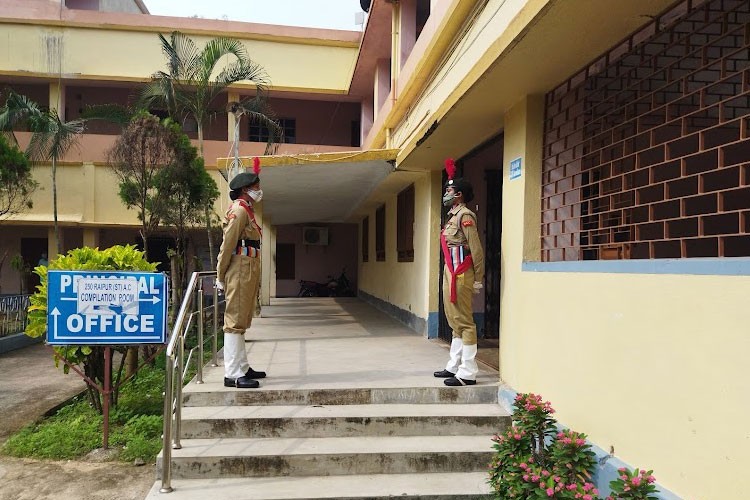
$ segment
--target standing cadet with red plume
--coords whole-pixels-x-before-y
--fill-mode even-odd
[[[445,166],[448,177],[443,198],[443,205],[451,207],[448,213],[448,219],[441,233],[440,241],[445,263],[443,286],[443,296],[444,312],[452,332],[452,340],[450,348],[450,358],[444,370],[435,372],[434,377],[445,378],[445,385],[452,386],[475,385],[478,368],[475,358],[477,353],[477,330],[474,322],[472,303],[473,295],[481,290],[484,277],[484,260],[483,249],[478,235],[476,215],[465,204],[473,199],[473,189],[470,183],[462,178],[454,179],[456,167],[453,159],[446,159]]]
[[[217,288],[225,290],[226,300],[226,308],[224,318],[224,362],[225,372],[224,385],[228,387],[249,388],[259,388],[258,379],[266,377],[266,372],[252,370],[247,359],[244,334],[251,324],[259,290],[261,265],[260,252],[262,230],[255,218],[253,204],[261,201],[263,193],[260,187],[260,158],[254,157],[253,173],[243,172],[234,177],[229,184],[232,203],[225,216],[222,245],[217,259]]]

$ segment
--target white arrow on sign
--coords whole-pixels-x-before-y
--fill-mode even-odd
[[[141,302],[152,302],[154,305],[162,300],[157,297],[158,296],[154,296],[150,298],[139,298],[138,300]]]
[[[61,314],[61,313],[56,306],[50,313],[54,318],[54,337],[57,338],[57,322],[58,318]]]

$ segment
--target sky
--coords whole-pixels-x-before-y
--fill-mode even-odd
[[[359,0],[143,0],[151,14],[184,17],[198,16],[208,19],[223,19],[270,24],[360,31],[362,27],[355,24],[355,13],[362,12]]]

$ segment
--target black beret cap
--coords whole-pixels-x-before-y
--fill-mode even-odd
[[[232,190],[236,190],[245,187],[250,186],[259,182],[259,178],[255,173],[244,172],[239,174],[232,179],[229,184],[229,188]]]
[[[471,184],[468,180],[462,178],[447,180],[445,187],[453,187],[455,192],[462,192],[464,200],[466,202],[472,201],[474,197],[473,188]]]

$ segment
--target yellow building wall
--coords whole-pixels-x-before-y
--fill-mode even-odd
[[[476,66],[495,45],[507,44],[513,37],[505,31],[518,15],[529,21],[549,0],[489,0],[462,38],[461,42],[453,48],[430,82],[409,107],[405,115],[393,129],[390,144],[395,147],[407,148],[407,152],[414,147],[414,143],[424,132],[424,128],[442,117],[449,108],[448,103],[453,103],[464,93],[481,72]],[[458,133],[471,134],[476,140],[477,130],[486,130],[478,125]],[[486,129],[489,135],[493,135],[497,123],[491,123]],[[503,37],[498,40],[498,33],[503,33]]]
[[[2,28],[4,36],[0,40],[0,66],[3,74],[57,75],[58,71],[77,79],[96,79],[134,81],[147,81],[153,73],[166,67],[157,33],[149,31],[63,27],[3,23]],[[301,38],[299,43],[248,39],[241,39],[252,60],[260,64],[271,77],[275,89],[321,90],[346,92],[357,53],[356,46],[321,45],[306,43]],[[197,46],[201,47],[213,37],[191,35]],[[165,29],[163,34],[168,35],[170,29]]]
[[[439,203],[440,177],[439,172],[427,172],[415,180],[414,262],[397,262],[397,194],[392,195],[385,200],[386,210],[385,232],[386,258],[385,262],[377,262],[375,251],[375,211],[369,212],[369,262],[361,263],[361,247],[359,252],[360,266],[358,280],[358,288],[364,292],[412,314],[426,322],[430,311],[437,311],[437,294],[438,250],[437,237],[440,221]]]
[[[137,208],[127,209],[119,197],[119,181],[110,166],[89,162],[79,163],[63,163],[57,166],[58,219],[60,224],[66,226],[127,226],[140,227],[140,222],[137,217]],[[32,195],[33,208],[17,215],[10,219],[13,223],[37,223],[50,224],[53,219],[52,167],[47,164],[41,164],[32,169],[33,178],[39,183],[39,187]],[[214,204],[214,209],[221,217],[228,208],[230,201],[227,195],[221,187],[226,185],[218,170],[208,169],[209,173],[220,188],[221,194]]]
[[[552,402],[560,423],[588,434],[591,440],[606,451],[613,447],[616,456],[632,466],[653,469],[659,483],[686,499],[729,500],[747,498],[741,479],[750,460],[746,417],[750,412],[750,379],[747,375],[747,355],[750,350],[746,311],[750,288],[750,277],[658,274],[622,274],[539,272],[522,271],[522,261],[539,261],[539,192],[542,97],[524,99],[506,115],[504,168],[500,366],[502,380],[519,392],[536,392]],[[520,179],[509,180],[509,161],[523,157],[523,173]]]

